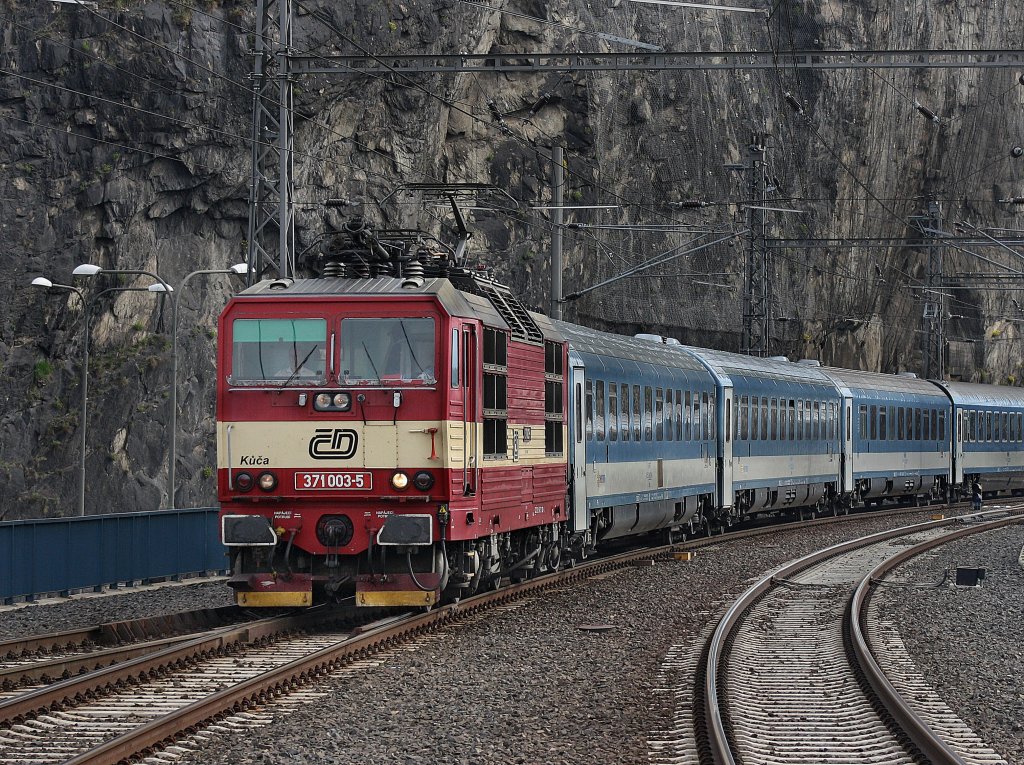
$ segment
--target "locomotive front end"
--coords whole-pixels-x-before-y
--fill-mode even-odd
[[[323,279],[285,284],[276,291],[266,282],[236,297],[221,316],[218,399],[218,472],[222,539],[232,559],[231,586],[240,605],[255,607],[310,606],[316,601],[354,596],[359,605],[431,606],[437,601],[449,571],[442,551],[450,520],[453,482],[461,489],[461,477],[449,468],[449,450],[464,438],[466,423],[449,417],[453,392],[448,380],[438,381],[439,360],[445,359],[445,378],[459,359],[446,344],[451,322],[436,299],[344,294],[337,279],[323,295]]]

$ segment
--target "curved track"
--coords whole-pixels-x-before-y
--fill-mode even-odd
[[[863,612],[871,582],[885,570],[912,556],[964,535],[1023,521],[1023,516],[1013,516],[963,529],[959,519],[939,520],[890,531],[831,547],[786,565],[762,579],[744,593],[725,614],[705,647],[702,686],[698,688],[697,741],[703,752],[701,762],[731,765],[736,762],[829,764],[834,763],[994,763],[1003,761],[933,696],[917,696],[931,712],[920,716],[880,670],[861,627],[871,622]],[[923,693],[923,688],[901,680],[909,695]]]

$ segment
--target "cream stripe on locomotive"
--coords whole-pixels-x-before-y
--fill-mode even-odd
[[[791,478],[798,482],[805,477],[818,477],[825,476],[838,478],[839,466],[839,455],[819,454],[795,454],[791,455],[757,456],[734,456],[733,467],[733,482],[741,485],[749,481],[768,481],[777,480],[780,486]]]
[[[217,429],[218,467],[235,469],[266,466],[304,469],[334,467],[392,468],[406,466],[428,466],[463,467],[465,441],[462,421],[408,421],[363,423],[359,421],[331,422],[247,421],[243,422],[220,422]],[[546,456],[543,425],[524,425],[510,422],[507,431],[507,452],[504,458],[484,456],[480,467],[525,466],[566,462],[566,455]],[[469,422],[467,427],[476,429],[476,442],[481,452],[483,443],[483,424]],[[563,444],[567,435],[563,424]]]
[[[704,485],[714,483],[717,475],[715,460],[698,458],[693,459],[636,461],[630,462],[589,463],[586,478],[587,496],[594,497],[647,491],[662,488]]]

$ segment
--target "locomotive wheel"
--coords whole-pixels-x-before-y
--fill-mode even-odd
[[[560,542],[557,541],[552,543],[547,556],[547,567],[549,572],[557,572],[561,566],[562,560],[562,548]]]

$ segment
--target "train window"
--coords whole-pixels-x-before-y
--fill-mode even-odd
[[[644,441],[653,441],[653,425],[652,421],[653,399],[653,390],[651,386],[644,386],[643,419]]]
[[[641,401],[640,386],[635,384],[632,388],[632,401],[633,415],[632,419],[633,429],[633,439],[638,442],[641,440]]]
[[[1003,440],[1002,417],[1001,413],[997,412],[993,414],[993,436],[992,441],[999,442]]]
[[[778,425],[778,401],[776,398],[772,398],[770,402],[771,423],[770,430],[770,436],[771,440],[778,440],[779,436]]]
[[[709,398],[707,392],[702,392],[702,427],[703,439],[706,440],[711,437],[711,421],[709,405]]]
[[[946,439],[946,414],[945,410],[939,410],[938,415],[938,439],[944,442]]]
[[[685,421],[685,434],[684,436],[686,440],[692,440],[692,420],[691,397],[691,391],[685,391],[684,415]]]
[[[631,434],[630,409],[630,386],[627,384],[621,384],[621,439],[629,442]]]
[[[675,416],[676,440],[679,441],[683,440],[683,425],[682,402],[682,392],[677,389],[675,393]]]
[[[872,404],[869,409],[870,440],[876,440],[878,436],[877,425],[878,427],[877,406]]]
[[[887,407],[883,406],[879,406],[879,423],[878,427],[879,431],[879,440],[887,440]]]
[[[930,435],[930,440],[934,441],[938,440],[938,410],[932,410],[930,420],[931,424]]]
[[[608,385],[608,441],[616,441],[618,438],[618,399],[617,384],[611,381]]]
[[[593,439],[594,428],[593,417],[594,404],[593,399],[593,381],[589,380],[586,383],[586,403],[585,407],[586,413],[586,437],[588,441]]]
[[[804,436],[804,404],[803,400],[796,400],[796,431],[795,440],[803,440]]]
[[[968,420],[967,439],[970,443],[976,441],[977,431],[977,420],[976,413],[973,409],[967,412]]]
[[[460,332],[458,328],[452,329],[452,338],[450,350],[450,387],[454,389],[459,388],[461,384],[460,369],[460,345],[459,338]]]
[[[923,439],[922,428],[922,409],[914,407],[914,428],[915,440],[920,441]]]
[[[674,431],[674,417],[673,394],[672,389],[665,389],[665,438],[669,441],[673,441]]]
[[[815,400],[812,404],[812,429],[811,438],[818,441],[821,437],[821,426],[820,422],[821,408],[821,403]]]
[[[606,436],[605,413],[605,383],[601,380],[595,381],[595,416],[594,420],[595,424],[594,430],[597,441],[604,441]]]
[[[708,438],[714,440],[717,434],[716,425],[716,393],[713,391],[708,394],[708,404],[707,408],[708,414]]]
[[[664,440],[664,392],[661,387],[657,387],[655,391],[655,411],[654,416],[655,440],[660,441]]]
[[[761,440],[768,440],[769,431],[768,426],[769,421],[768,406],[769,406],[767,397],[763,397],[760,399],[761,403],[760,426],[760,436]]]
[[[562,347],[559,343],[550,341],[545,341],[545,373],[552,374],[560,377],[564,375],[563,355],[563,351]]]
[[[694,390],[693,393],[693,440],[697,441],[700,440],[700,393]],[[736,409],[735,405],[733,405],[732,409]]]
[[[896,424],[897,432],[895,437],[902,441],[905,437],[904,407],[897,407]]]
[[[748,440],[748,397],[744,395],[740,397],[738,412],[738,422],[739,432],[737,436],[738,440]]]
[[[434,320],[430,318],[346,318],[341,321],[341,380],[347,384],[392,385],[398,381],[435,383],[434,370],[435,349],[434,340]]]
[[[483,424],[483,431],[484,453],[484,457],[503,457],[507,455],[507,420],[498,418],[485,418]]]
[[[281,385],[307,385],[326,382],[327,360],[327,323],[325,319],[304,318],[300,319],[236,319],[232,324],[232,372],[229,380],[232,385],[250,385],[266,383]],[[433,354],[432,320],[425,320],[431,322],[430,358],[432,367]]]
[[[507,366],[507,349],[508,337],[506,331],[485,327],[484,330],[484,338],[483,361],[484,364],[503,368]]]
[[[1002,422],[1002,441],[1008,441],[1008,413],[1003,412],[1001,416]]]
[[[986,441],[990,442],[994,440],[993,435],[993,417],[992,412],[985,412],[985,431]]]
[[[1009,442],[1016,442],[1016,415],[1011,413],[1003,416],[1007,417],[1006,418],[1007,427],[1006,432],[1006,440]]]
[[[751,402],[751,440],[758,440],[760,430],[759,423],[760,419],[759,414],[758,397],[752,397]]]
[[[796,424],[795,409],[795,400],[788,400],[787,424],[788,440],[796,440],[795,428]]]
[[[731,433],[731,409],[732,399],[727,396],[725,400],[725,438],[726,442],[730,441]]]
[[[859,405],[859,438],[866,439],[868,435],[868,429],[867,422],[868,412],[867,405]]]

